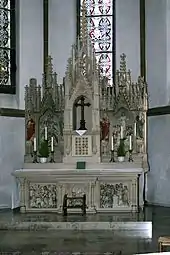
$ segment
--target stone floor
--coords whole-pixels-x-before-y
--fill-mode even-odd
[[[0,212],[0,254],[36,254],[53,255],[51,254],[60,255],[69,255],[73,254],[77,255],[81,254],[92,255],[103,254],[112,255],[110,254],[119,255],[119,254],[126,255],[139,253],[158,252],[158,245],[157,241],[159,236],[170,235],[170,208],[154,207],[146,207],[144,212],[137,215],[133,214],[107,214],[90,215],[85,217],[77,216],[68,216],[67,222],[85,222],[89,225],[89,222],[130,222],[138,222],[152,221],[152,237],[151,239],[142,235],[142,233],[135,234],[134,230],[129,230],[123,231],[119,229],[109,230],[98,230],[84,231],[75,229],[75,230],[56,230],[49,231],[45,229],[31,229],[26,231],[21,229],[17,231],[12,230],[10,227],[18,224],[31,223],[36,222],[37,224],[51,222],[63,222],[66,220],[61,216],[53,214],[27,214],[23,215],[17,214],[13,214],[10,212]],[[4,229],[3,226],[9,226]]]

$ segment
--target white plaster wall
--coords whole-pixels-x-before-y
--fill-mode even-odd
[[[149,157],[150,171],[148,175],[147,188],[147,200],[151,203],[157,204],[165,206],[170,206],[170,149],[170,115],[166,115],[162,116],[158,116],[150,117],[148,122],[149,126],[148,131],[148,149]]]
[[[18,65],[19,71],[19,89],[18,93],[19,97],[19,108],[24,109],[24,88],[26,84],[28,84],[30,78],[32,77],[37,78],[38,82],[41,83],[43,68],[43,0],[20,0],[19,11],[19,32],[18,30],[19,36],[19,56],[18,61],[19,61]]]
[[[71,46],[74,42],[75,44],[76,36],[76,0],[50,0],[49,3],[49,52],[53,59],[54,69],[58,74],[58,82],[61,83],[65,74],[67,63],[68,57],[70,56],[71,52]]]
[[[170,2],[169,0],[165,0],[167,1],[166,14],[166,23],[167,39],[166,37],[167,41],[167,66],[166,70],[167,68],[167,95],[166,93],[167,97],[167,104],[170,104],[170,70],[169,72],[170,68],[170,56],[169,58],[170,54],[170,28],[169,30],[170,24]]]
[[[117,1],[116,2],[116,68],[119,69],[120,61],[120,55],[124,52],[127,56],[127,68],[131,70],[132,70],[132,77],[135,81],[140,74],[140,15],[139,0],[119,0]]]
[[[150,107],[154,107],[168,104],[167,103],[167,52],[167,32],[169,29],[166,24],[167,20],[167,0],[147,0],[146,3],[146,49],[147,71],[147,78],[148,86],[150,97]]]
[[[25,123],[24,118],[20,118],[6,117],[0,116],[0,208],[11,208],[12,204],[12,192],[13,194],[13,205],[17,205],[18,199],[17,185],[13,178],[11,174],[15,169],[21,169],[23,165],[25,148],[24,147],[24,142],[25,132],[24,125]]]
[[[0,94],[0,107],[17,108],[24,109],[24,96],[25,90],[24,88],[26,84],[28,84],[30,78],[37,78],[38,82],[41,83],[43,68],[43,0],[16,0],[16,29],[17,37],[16,47],[17,65],[17,91],[16,95],[8,95]]]

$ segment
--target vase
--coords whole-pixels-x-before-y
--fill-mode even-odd
[[[45,157],[40,157],[39,160],[40,158],[40,163],[47,163],[47,158]]]
[[[118,161],[120,162],[124,162],[125,157],[123,156],[118,156]]]

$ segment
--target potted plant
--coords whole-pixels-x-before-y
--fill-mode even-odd
[[[49,156],[49,154],[48,141],[47,140],[43,140],[40,145],[39,152],[40,163],[46,163]]]
[[[120,143],[118,149],[117,150],[117,154],[118,160],[119,162],[123,162],[125,158],[126,153],[125,148],[124,139],[120,139]]]

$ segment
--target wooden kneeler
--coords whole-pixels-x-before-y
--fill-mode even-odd
[[[159,237],[158,241],[159,247],[159,252],[163,252],[163,248],[166,247],[170,246],[170,236],[167,236],[163,237]]]

